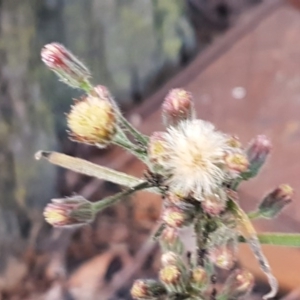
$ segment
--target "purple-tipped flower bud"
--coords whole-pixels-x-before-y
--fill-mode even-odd
[[[249,166],[249,162],[246,156],[242,153],[238,153],[230,153],[226,154],[224,159],[225,161],[226,166],[229,171],[233,176],[236,175],[236,176],[248,170]]]
[[[178,230],[175,228],[167,226],[162,232],[161,237],[162,241],[168,245],[170,245],[174,244],[179,241],[179,237]]]
[[[222,269],[229,270],[233,267],[236,261],[237,249],[233,243],[233,242],[228,241],[227,243],[214,247],[209,250],[209,257],[210,261],[216,265],[218,267]]]
[[[167,225],[174,228],[179,228],[189,224],[190,221],[192,221],[192,216],[188,213],[181,209],[177,207],[167,207],[163,213],[162,218],[166,225]]]
[[[272,146],[270,141],[266,136],[262,135],[259,135],[251,141],[246,151],[249,163],[249,167],[248,170],[243,174],[243,178],[248,179],[256,176],[261,168],[264,164],[271,150]]]
[[[176,253],[182,254],[182,252],[184,248],[183,244],[180,239],[179,237],[178,228],[167,226],[166,226],[162,232],[161,236],[160,237],[160,241],[162,249],[175,252]]]
[[[115,113],[113,106],[109,99],[105,98],[103,94],[99,94],[96,87],[93,91],[82,100],[75,103],[72,107],[70,112],[67,117],[68,126],[71,130],[70,134],[72,140],[88,144],[96,145],[99,147],[105,147],[111,142],[116,132],[117,119]]]
[[[273,218],[277,216],[282,210],[282,209],[292,201],[292,197],[294,192],[292,188],[288,185],[287,184],[283,184],[279,186],[276,189],[271,192],[264,198],[259,206],[259,211],[262,216],[266,218]]]
[[[167,285],[176,285],[180,283],[181,282],[182,274],[181,270],[176,266],[174,265],[169,265],[162,268],[159,273],[159,277],[161,281]]]
[[[227,142],[228,146],[230,146],[232,148],[237,148],[241,149],[242,147],[242,145],[238,137],[236,136],[230,136]]]
[[[79,88],[83,88],[88,85],[88,80],[91,76],[89,70],[69,51],[62,45],[58,43],[52,43],[44,46],[41,52],[42,61],[46,64],[48,68],[55,72],[62,81],[69,85],[73,87]]]
[[[162,105],[162,111],[163,121],[166,126],[175,126],[181,121],[194,118],[195,112],[193,104],[193,99],[191,94],[183,89],[172,89],[167,95]]]
[[[44,216],[46,221],[50,224],[56,227],[78,225],[82,225],[94,221],[94,212],[92,207],[92,203],[87,200],[81,196],[74,196],[74,197],[58,199],[52,199],[52,203],[49,203],[46,207],[44,211]]]
[[[168,251],[168,252],[162,254],[161,259],[162,264],[163,266],[172,265],[176,265],[181,261],[180,258],[176,253],[172,251]]]
[[[225,210],[226,203],[225,202],[223,198],[222,200],[223,195],[222,191],[220,194],[213,194],[205,196],[205,197],[201,202],[201,206],[204,212],[211,216],[218,216],[219,214]]]
[[[159,297],[165,294],[166,294],[166,290],[164,286],[159,282],[152,280],[148,279],[150,280],[136,280],[133,285],[131,289],[131,295],[133,299],[142,300],[140,299],[147,300],[156,299],[156,297]]]
[[[228,297],[228,299],[238,299],[238,298],[246,295],[251,292],[252,289],[254,284],[254,278],[252,274],[248,271],[246,270],[236,269],[229,277],[225,283],[224,289],[225,293]]]

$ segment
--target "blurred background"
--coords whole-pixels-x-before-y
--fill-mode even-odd
[[[155,278],[160,265],[158,246],[148,240],[159,219],[161,200],[149,194],[142,193],[100,213],[94,223],[76,230],[54,229],[45,223],[41,212],[51,198],[68,196],[76,192],[91,200],[97,200],[120,190],[117,186],[54,167],[45,162],[34,161],[34,153],[40,149],[60,151],[139,176],[143,175],[143,165],[128,155],[112,147],[104,151],[70,142],[67,137],[65,114],[72,103],[72,99],[80,96],[79,91],[73,90],[58,81],[55,75],[44,66],[40,59],[40,50],[44,44],[55,41],[62,43],[85,62],[92,72],[94,84],[107,85],[131,122],[146,133],[161,129],[160,105],[169,88],[184,87],[194,94],[199,117],[213,122],[223,131],[240,136],[245,144],[254,136],[261,133],[269,136],[274,144],[273,156],[259,178],[242,186],[241,194],[242,206],[246,209],[253,209],[265,193],[281,183],[290,183],[297,190],[299,185],[300,165],[299,161],[300,141],[299,111],[300,107],[300,17],[299,0],[136,0],[0,0],[0,247],[0,299],[91,300],[130,300],[129,289],[134,279],[142,277]],[[287,300],[300,299],[300,249],[265,247],[265,251],[280,282],[282,297]],[[256,223],[257,230],[299,232],[300,205],[296,201],[276,220],[268,223],[261,221]],[[250,269],[256,276],[258,284],[251,299],[260,299],[260,295],[268,290],[264,277],[249,250],[243,246],[239,263]]]

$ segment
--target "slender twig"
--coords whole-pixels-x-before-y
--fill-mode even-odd
[[[118,202],[124,198],[140,190],[146,189],[150,187],[150,184],[146,181],[144,181],[137,185],[122,192],[116,194],[112,196],[107,197],[99,201],[93,203],[92,206],[94,211],[97,212],[98,212]]]

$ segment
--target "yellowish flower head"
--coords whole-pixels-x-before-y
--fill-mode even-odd
[[[168,265],[161,269],[159,274],[160,280],[166,284],[174,284],[178,283],[181,277],[181,272],[177,266],[173,265]]]
[[[71,110],[67,118],[68,125],[71,131],[71,138],[79,142],[90,144],[96,144],[97,146],[104,147],[110,143],[116,131],[116,116],[112,104],[106,99],[104,99],[90,95],[89,95],[84,99],[77,102],[73,105]]]

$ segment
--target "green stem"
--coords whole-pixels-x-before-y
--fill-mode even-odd
[[[232,181],[231,188],[232,190],[236,191],[238,187],[243,180],[241,177],[236,178],[233,182]]]
[[[252,219],[256,219],[262,217],[262,216],[259,210],[257,210],[255,211],[250,212],[246,215],[248,215],[248,218],[252,220]]]
[[[123,198],[128,196],[140,190],[146,189],[150,187],[149,183],[145,181],[131,188],[126,190],[123,192],[118,193],[114,195],[103,199],[99,201],[93,203],[92,206],[95,213],[96,213],[118,202]]]
[[[119,117],[122,124],[134,138],[144,146],[147,146],[148,142],[148,137],[139,132],[121,113],[120,111],[119,113]]]
[[[119,134],[116,134],[113,140],[113,143],[123,148],[135,156],[142,161],[146,163],[146,152],[140,148],[130,142],[127,138],[127,136],[125,139],[123,135],[118,133]]]
[[[87,93],[91,93],[89,92],[93,89],[93,85],[87,80],[83,82],[82,82],[81,86],[79,87]]]

